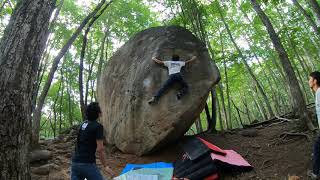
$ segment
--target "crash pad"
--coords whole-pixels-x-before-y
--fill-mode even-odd
[[[143,168],[173,168],[173,164],[172,163],[160,162],[155,162],[157,163],[143,164],[127,164],[123,170],[122,170],[121,174],[123,174],[129,171]]]

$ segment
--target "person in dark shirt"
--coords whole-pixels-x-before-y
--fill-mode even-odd
[[[103,127],[97,120],[101,115],[101,110],[97,102],[92,102],[87,106],[86,113],[87,119],[80,127],[77,138],[77,142],[74,153],[72,158],[71,173],[71,180],[84,180],[85,178],[88,180],[102,180],[104,179],[96,165],[96,158],[95,153],[97,152],[100,160],[103,166],[105,171],[113,177],[115,173],[107,165],[105,156],[105,152],[103,142],[104,137],[103,132]]]

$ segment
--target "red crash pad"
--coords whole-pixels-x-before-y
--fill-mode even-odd
[[[222,155],[226,155],[226,154],[225,150],[222,149],[217,146],[216,146],[209,142],[199,137],[196,137],[199,139],[214,152]]]

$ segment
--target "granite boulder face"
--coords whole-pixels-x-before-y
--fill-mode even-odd
[[[97,95],[102,111],[101,121],[104,126],[106,135],[106,139],[108,143],[113,144],[122,151],[126,153],[131,153],[139,155],[144,155],[177,140],[188,130],[204,108],[210,89],[219,81],[220,77],[218,69],[212,62],[204,43],[199,40],[189,31],[181,27],[173,26],[167,27],[158,27],[147,29],[136,34],[111,57],[98,80]],[[182,71],[185,80],[189,86],[189,92],[181,100],[177,100],[176,96],[179,86],[175,85],[164,94],[156,104],[149,105],[148,101],[156,92],[168,78],[168,72],[167,68],[152,61],[152,57],[156,55],[159,59],[166,60],[170,60],[173,53],[178,54],[182,60],[189,60],[193,55],[197,56],[197,60],[185,66]]]

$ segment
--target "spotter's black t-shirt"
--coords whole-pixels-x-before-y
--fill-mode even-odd
[[[96,163],[96,157],[95,155],[97,146],[96,141],[97,140],[102,140],[103,138],[103,126],[99,123],[96,121],[85,121],[80,127],[78,134],[77,143],[75,147],[75,151],[73,155],[72,160],[73,162],[84,163]]]

